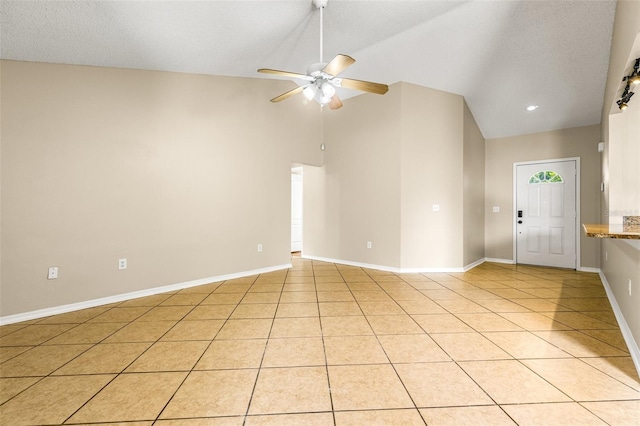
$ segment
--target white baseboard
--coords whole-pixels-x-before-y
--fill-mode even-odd
[[[486,259],[484,258],[480,259],[477,260],[477,261],[470,263],[472,264],[467,265],[463,268],[465,273],[467,271],[468,271],[486,262]]]
[[[515,261],[512,259],[491,258],[490,258],[485,258],[485,261],[488,262],[496,263],[509,264],[515,264]]]
[[[48,308],[17,314],[0,317],[0,325],[4,325],[56,315],[99,306],[153,295],[173,291],[180,290],[201,285],[254,275],[261,274],[291,268],[292,264],[285,264],[275,266],[211,277],[180,283],[173,284],[127,293],[121,294],[80,302]]]
[[[603,272],[599,270],[599,275],[604,287],[619,326],[630,353],[632,359],[638,373],[640,376],[640,349],[637,342],[636,342],[619,306],[611,288]]]
[[[512,259],[490,258],[483,259],[487,262],[497,263],[508,264],[516,264],[516,262]],[[580,267],[576,270],[583,272],[588,272],[599,273],[600,269],[598,268],[586,267]]]
[[[360,262],[356,262],[339,259],[328,258],[319,256],[306,255],[302,252],[301,257],[305,259],[320,261],[324,262],[365,268],[397,273],[401,272],[399,268],[380,265],[370,264]]]
[[[358,267],[378,270],[396,273],[443,273],[451,272],[456,273],[465,272],[485,262],[485,259],[480,259],[462,268],[449,268],[445,267],[431,268],[400,268],[381,265],[371,264],[360,262],[355,262],[346,260],[329,258],[302,254],[301,257],[306,259],[339,264]]]

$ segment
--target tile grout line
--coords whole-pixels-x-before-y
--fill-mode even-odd
[[[96,343],[86,343],[91,346],[60,366],[56,368],[44,376],[25,376],[28,377],[40,377],[37,381],[2,403],[1,406],[7,403],[32,387],[50,377],[56,377],[79,376],[77,375],[65,375],[53,376],[54,373],[82,355],[86,353],[103,341],[119,331],[121,328],[114,331]],[[110,311],[118,306],[118,304],[92,317],[87,319],[80,323],[74,323],[75,326],[42,342],[23,353],[28,352],[38,347],[45,346],[53,346],[51,345],[45,345],[45,343],[85,324],[89,323],[89,321],[105,313]],[[95,396],[118,376],[116,374],[112,379],[92,396]],[[48,317],[43,318],[31,325],[35,325],[43,321]],[[88,375],[104,375],[102,374],[85,374]],[[65,420],[66,422],[75,412]],[[72,346],[76,344],[68,344]],[[84,405],[89,401],[85,401]],[[122,327],[123,329],[126,325]]]
[[[265,346],[262,352],[259,365],[258,364],[256,375],[250,395],[247,403],[247,407],[244,414],[242,424],[244,426],[249,416],[249,411],[251,407],[253,400],[255,391],[257,387],[258,382],[260,378],[260,374],[262,369],[262,365],[268,349],[270,337],[273,330],[278,309],[286,281],[289,274],[289,269],[287,269],[283,280],[283,285],[279,293],[278,302],[277,301],[276,311],[274,312],[269,331],[265,340]],[[250,288],[253,286],[262,274],[260,274],[256,279]],[[240,301],[238,305],[242,302]]]
[[[211,346],[217,335],[224,326],[228,318],[226,319],[215,334],[202,353],[186,373],[184,378],[178,385],[174,391],[160,410],[153,421],[154,425],[171,402],[177,393],[184,384],[206,352]],[[197,304],[193,306],[193,308],[179,320],[169,330],[156,340],[156,344],[181,321],[182,321],[199,306],[204,306],[201,304],[221,286],[228,281],[226,280],[222,282]],[[142,354],[127,367],[128,368],[143,355]],[[233,312],[233,311],[229,314],[229,318]],[[153,347],[153,343],[150,347]]]
[[[78,413],[97,396],[119,377],[125,374],[132,374],[124,371],[131,366],[162,338],[182,320],[178,320],[176,323],[149,345],[149,347],[143,351],[122,369],[119,373],[115,373],[114,377],[89,398],[78,408],[67,417],[63,422],[64,423],[68,422],[72,417]],[[171,295],[168,298],[152,307],[139,316],[128,322],[127,325],[131,324],[147,313],[158,307],[167,300],[171,298]],[[126,327],[126,325],[119,329],[101,341],[102,342]],[[147,342],[118,342],[121,343],[149,343]],[[194,305],[190,311],[182,317],[183,318],[195,308]],[[143,372],[142,374],[147,373],[152,374],[158,372]],[[113,309],[118,307],[122,302],[112,308]],[[176,292],[170,294],[174,295],[180,292]],[[160,413],[165,409],[163,408]],[[188,375],[187,373],[185,380]]]
[[[379,335],[373,329],[368,319],[365,314],[365,316],[370,327],[371,327],[375,337],[382,350],[387,358],[389,364],[393,370],[402,387],[411,401],[413,407],[421,418],[425,425],[427,425],[427,420],[425,419],[423,414],[420,410],[415,400],[414,396],[412,396],[404,381],[400,375],[396,367],[395,363],[393,363],[388,353],[380,339]],[[405,313],[428,337],[428,334],[402,306],[385,290],[387,294]],[[376,278],[370,277],[379,285],[381,284],[374,280]],[[438,343],[434,341],[438,347],[440,347]]]
[[[322,316],[320,310],[320,303],[318,295],[318,291],[317,287],[314,261],[311,261],[311,269],[313,276],[316,298],[316,303],[318,310],[318,319],[320,326],[320,334],[322,342],[324,359],[325,363],[324,367],[325,367],[326,380],[329,394],[329,399],[331,410],[331,414],[334,426],[336,425],[335,411],[334,398],[331,385],[331,381],[329,373],[329,364],[327,354],[325,336],[323,329],[323,325]],[[344,277],[335,265],[336,264],[332,264],[340,275],[344,282]]]

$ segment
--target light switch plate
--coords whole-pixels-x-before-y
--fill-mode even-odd
[[[49,266],[47,279],[50,280],[57,279],[58,277],[58,268],[57,266],[53,266],[51,267],[50,268]]]

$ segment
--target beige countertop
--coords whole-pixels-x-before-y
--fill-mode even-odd
[[[591,224],[582,224],[583,228],[586,235],[590,237],[601,238],[630,239],[635,239],[640,240],[640,225],[634,224],[627,225]]]

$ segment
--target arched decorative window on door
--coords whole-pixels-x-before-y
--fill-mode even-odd
[[[549,170],[540,171],[533,174],[530,178],[528,182],[529,184],[552,183],[561,183],[564,181],[562,176],[553,171]]]

